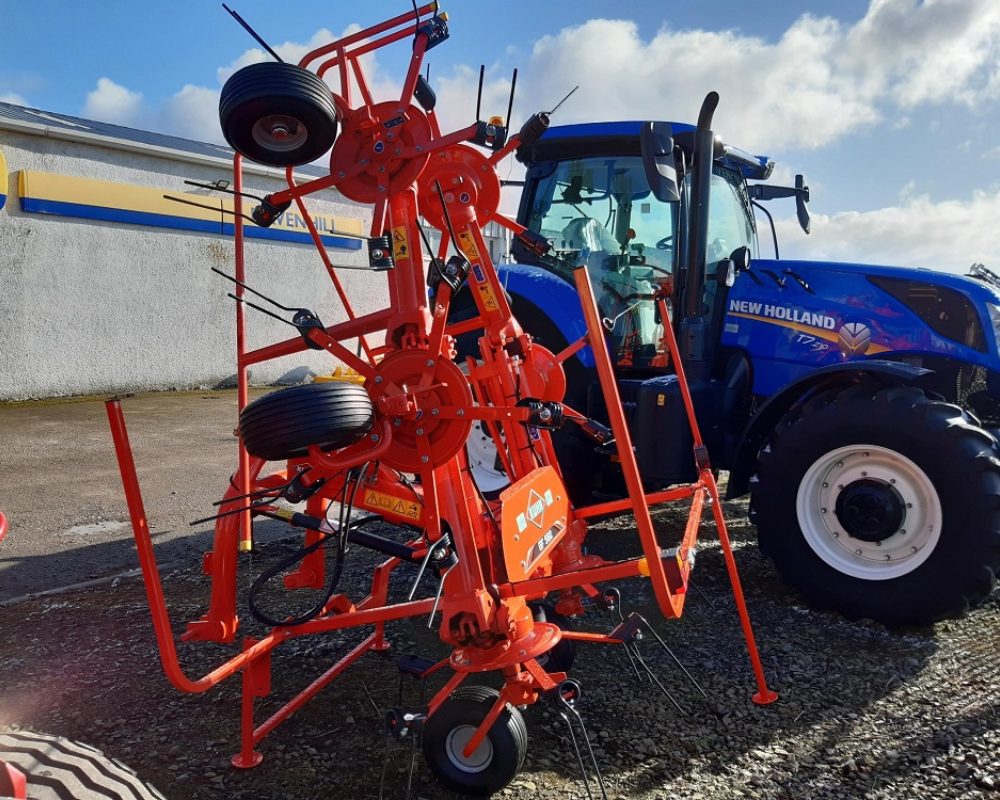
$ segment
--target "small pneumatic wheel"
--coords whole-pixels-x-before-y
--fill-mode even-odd
[[[422,735],[422,746],[426,762],[439,781],[452,791],[475,796],[488,796],[506,787],[519,772],[527,753],[527,731],[523,717],[516,708],[506,705],[480,745],[471,755],[464,755],[464,748],[500,696],[495,689],[479,686],[465,686],[456,690],[426,721]]]
[[[296,166],[316,160],[333,146],[338,132],[337,113],[329,87],[315,73],[292,64],[276,62],[265,62],[246,66],[236,72],[228,79],[221,92],[219,110],[220,122],[225,139],[238,153],[255,162],[271,166]]]

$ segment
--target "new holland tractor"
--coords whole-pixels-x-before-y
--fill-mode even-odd
[[[728,498],[750,494],[749,512],[761,548],[779,572],[811,605],[896,626],[921,625],[962,612],[989,594],[1000,565],[1000,451],[995,433],[1000,424],[1000,295],[987,270],[977,270],[979,280],[920,269],[779,259],[773,221],[761,201],[794,197],[801,226],[809,233],[808,189],[800,175],[792,188],[769,185],[773,161],[725,144],[710,130],[717,95],[708,96],[697,125],[629,121],[551,127],[535,144],[516,153],[527,168],[517,220],[529,230],[512,241],[515,262],[502,267],[501,278],[518,319],[545,347],[563,356],[569,384],[566,400],[595,421],[556,434],[575,502],[620,495],[616,444],[601,423],[606,418],[590,348],[571,350],[585,328],[567,264],[586,262],[596,292],[640,469],[649,489],[691,480],[690,440],[677,434],[684,411],[673,366],[658,345],[662,323],[654,297],[669,292],[676,335],[713,466],[729,471]],[[487,432],[474,431],[472,446],[479,480],[499,490],[506,482]],[[769,219],[775,258],[758,258],[757,208]],[[468,292],[454,300],[452,319],[474,314]],[[665,179],[676,178],[676,193],[660,188]]]

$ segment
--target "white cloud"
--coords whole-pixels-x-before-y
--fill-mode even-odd
[[[30,106],[29,102],[21,95],[16,93],[9,92],[7,93],[0,93],[0,102],[2,102],[24,106]]]
[[[105,77],[101,77],[95,90],[88,93],[83,112],[84,117],[110,123],[124,125],[135,125],[139,121],[142,110],[142,94],[128,89]]]
[[[832,215],[812,215],[812,235],[804,236],[794,218],[776,220],[782,257],[924,267],[964,273],[974,261],[1000,270],[1000,227],[995,223],[1000,217],[1000,189],[974,192],[968,199],[933,201],[926,195],[917,195],[904,191],[899,205],[866,212],[843,212]],[[762,231],[762,255],[771,256],[767,231]]]
[[[161,114],[160,123],[157,127],[159,131],[199,141],[219,143],[224,143],[218,119],[219,90],[190,85],[186,85],[166,102]]]

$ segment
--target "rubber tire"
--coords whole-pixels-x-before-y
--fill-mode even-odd
[[[427,719],[421,736],[424,756],[428,766],[442,784],[453,791],[468,795],[486,797],[504,788],[516,777],[522,766],[527,752],[528,740],[526,726],[523,717],[517,709],[507,705],[486,735],[493,749],[493,760],[482,772],[474,773],[464,772],[451,762],[446,752],[447,735],[455,728],[464,724],[478,727],[499,696],[498,690],[482,686],[461,686]]]
[[[577,641],[570,639],[562,639],[548,651],[535,659],[548,673],[563,672],[568,673],[574,664],[577,651]],[[574,626],[570,618],[558,613],[550,603],[532,603],[531,608],[535,622],[547,622],[555,625],[565,632],[573,630]]]
[[[550,432],[560,465],[573,465],[564,471],[564,484],[571,502],[578,507],[595,502],[593,476],[601,467],[600,458],[595,451],[596,445],[573,423],[566,423],[562,429]],[[567,347],[568,343],[556,326],[536,305],[518,295],[510,295],[508,299],[515,317],[523,329],[540,344],[556,354]],[[589,385],[597,381],[596,371],[583,365],[577,358],[572,357],[563,363],[568,386],[563,402],[584,412]],[[462,287],[453,300],[449,310],[449,323],[471,319],[479,314],[472,297],[471,290],[467,285]],[[481,335],[477,330],[456,337],[457,360],[461,363],[468,356],[479,357],[478,339]]]
[[[373,428],[374,408],[364,387],[345,382],[333,381],[296,386],[270,393],[248,404],[240,414],[239,429],[243,443],[251,455],[273,461],[280,461],[307,455],[308,446],[317,445],[324,450],[343,448],[362,439]]]
[[[960,407],[935,400],[917,388],[862,384],[845,391],[819,396],[782,420],[760,456],[751,499],[751,520],[757,525],[759,548],[770,558],[785,581],[795,587],[813,607],[835,610],[852,619],[869,617],[890,627],[923,626],[943,618],[959,615],[988,595],[1000,570],[1000,451],[994,438]],[[795,507],[799,483],[810,466],[825,453],[850,444],[869,444],[893,449],[913,461],[934,484],[943,510],[940,539],[927,560],[905,575],[885,580],[866,580],[844,574],[819,558],[803,536]]]
[[[163,794],[137,777],[134,771],[90,746],[59,737],[27,732],[0,733],[0,759],[18,768],[27,778],[28,797],[32,800],[166,800]]]
[[[319,158],[333,146],[338,132],[337,114],[330,89],[316,74],[296,65],[277,62],[265,62],[246,66],[234,73],[226,82],[220,94],[219,116],[224,138],[238,153],[255,162],[278,167],[295,166],[311,162]],[[288,150],[272,150],[254,139],[252,132],[256,122],[266,116],[281,114],[297,119],[307,128],[307,138],[298,147]]]

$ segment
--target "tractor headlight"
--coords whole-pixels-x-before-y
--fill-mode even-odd
[[[989,314],[990,320],[996,343],[1000,348],[1000,306],[987,302],[987,307]]]

